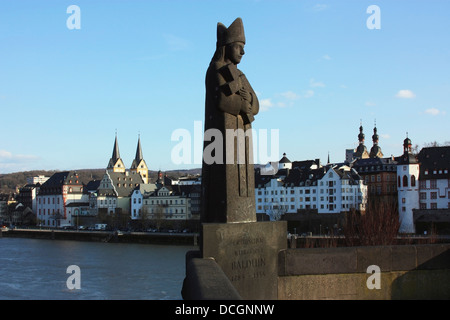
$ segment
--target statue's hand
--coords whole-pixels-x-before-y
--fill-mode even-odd
[[[244,102],[241,108],[241,112],[242,112],[246,114],[252,114],[252,108],[251,104],[247,101],[244,101]]]
[[[239,95],[245,100],[251,103],[252,98],[250,93],[245,89],[244,88],[240,88],[239,91]]]

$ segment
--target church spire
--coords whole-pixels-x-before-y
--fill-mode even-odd
[[[359,144],[355,151],[353,155],[353,157],[358,159],[365,158],[369,158],[369,154],[365,145],[364,146],[365,136],[363,132],[362,120],[361,119],[359,130],[358,138]]]
[[[114,146],[111,159],[109,161],[107,168],[108,170],[112,170],[114,172],[125,172],[125,168],[122,160],[120,157],[117,135],[117,131],[116,130]]]
[[[120,154],[119,149],[117,136],[117,132],[116,131],[115,137],[114,148],[113,146],[112,160],[114,160],[114,162],[118,160],[119,158],[120,160]]]
[[[379,140],[379,136],[377,132],[376,122],[375,120],[373,132],[375,132],[374,133],[372,137],[373,145],[370,152],[370,158],[381,158],[384,156],[381,150],[381,148],[378,144]]]
[[[138,162],[143,159],[143,155],[141,145],[140,138],[140,134],[138,137],[138,142],[135,158],[136,161]]]
[[[138,137],[138,141],[135,158],[132,163],[130,170],[131,171],[138,172],[141,176],[145,184],[149,183],[148,182],[148,168],[144,159],[143,158],[143,154],[140,139],[140,133]]]

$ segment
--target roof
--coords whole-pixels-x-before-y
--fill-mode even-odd
[[[255,188],[263,187],[273,179],[278,179],[286,186],[300,186],[317,185],[317,181],[320,180],[331,170],[338,174],[341,179],[349,180],[351,184],[356,184],[356,181],[361,180],[361,176],[354,170],[341,164],[334,164],[322,167],[312,169],[308,164],[302,167],[295,167],[291,169],[287,169],[279,170],[275,175],[261,175],[261,171],[258,169],[255,170]]]
[[[139,190],[142,195],[147,194],[154,192],[157,188],[157,185],[152,183],[153,184],[140,184],[137,188],[136,186],[135,190]]]
[[[291,163],[291,161],[286,157],[286,153],[284,153],[282,158],[280,159],[279,163]]]
[[[71,185],[82,186],[82,182],[79,179],[78,174],[74,171],[65,171],[56,173],[55,173],[45,182],[41,186],[39,192],[40,195],[45,194],[62,194],[62,185]]]
[[[139,185],[144,183],[140,174],[136,172],[130,171],[125,172],[107,172],[116,193],[119,198],[124,197],[130,197],[132,193]],[[109,189],[99,189],[100,194],[104,193]]]
[[[318,159],[314,160],[310,160],[296,161],[292,162],[292,168],[307,169],[311,169],[312,166],[317,165],[315,166],[320,166],[320,160]]]
[[[91,192],[92,192],[96,191],[99,187],[100,186],[101,180],[91,180],[91,182],[90,180],[86,186],[86,189]]]
[[[359,173],[387,172],[392,171],[396,171],[397,160],[390,158],[372,158],[358,159],[351,163],[351,167],[355,169]]]
[[[420,164],[420,170],[419,179],[450,179],[450,146],[444,146],[442,147],[432,147],[422,148],[417,157]]]

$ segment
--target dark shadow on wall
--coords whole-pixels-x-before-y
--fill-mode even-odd
[[[411,299],[432,300],[446,300],[450,299],[450,249],[440,246],[423,246],[417,245],[416,247],[416,254],[409,257],[397,270],[408,270],[406,273],[398,277],[392,282],[391,293],[392,299],[403,300]]]

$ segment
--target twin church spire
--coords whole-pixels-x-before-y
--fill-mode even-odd
[[[149,183],[148,182],[148,168],[146,163],[143,158],[143,154],[139,135],[138,142],[135,157],[131,165],[130,170],[132,172],[136,172],[140,174],[145,184]],[[109,161],[107,168],[108,171],[117,172],[126,172],[125,166],[120,156],[118,141],[117,137],[117,133],[116,133],[114,145],[111,159]]]
[[[381,148],[378,144],[379,140],[379,136],[377,132],[376,124],[375,122],[374,130],[373,128],[374,134],[372,136],[373,145],[369,152],[366,147],[364,143],[365,139],[365,136],[363,132],[363,127],[361,122],[359,129],[360,132],[359,132],[358,136],[359,144],[355,151],[354,156],[356,158],[364,159],[365,158],[381,158],[384,156],[381,150]]]

